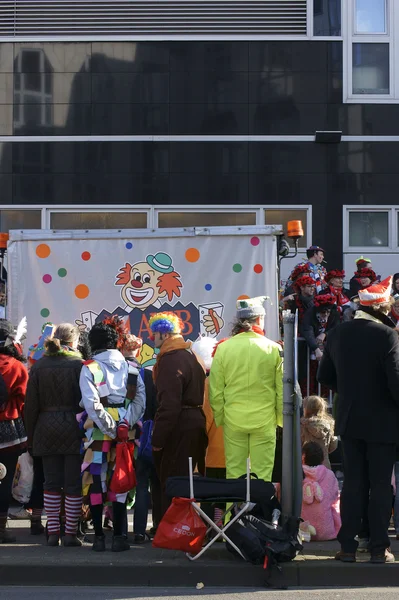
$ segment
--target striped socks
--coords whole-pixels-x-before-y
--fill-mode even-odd
[[[82,510],[82,496],[75,496],[65,495],[65,510],[66,520],[65,533],[68,535],[76,535],[81,514]]]
[[[44,491],[44,508],[46,512],[47,516],[47,526],[49,535],[53,535],[60,534],[60,521],[61,499],[61,494],[57,492],[52,492]]]

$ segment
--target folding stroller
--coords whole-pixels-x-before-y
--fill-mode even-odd
[[[213,530],[216,534],[195,556],[185,553],[190,560],[195,560],[202,556],[220,537],[227,542],[244,558],[242,552],[231,540],[226,533],[231,525],[252,509],[255,503],[272,503],[275,493],[275,489],[272,483],[250,478],[250,462],[247,458],[247,471],[245,479],[218,479],[193,476],[192,458],[189,457],[189,477],[172,477],[167,480],[166,487],[166,493],[170,498],[177,497],[189,498],[195,510],[209,526],[207,535]],[[221,520],[221,526],[214,522],[200,507],[200,502],[231,503],[227,508]],[[224,518],[231,513],[232,519],[225,523]]]

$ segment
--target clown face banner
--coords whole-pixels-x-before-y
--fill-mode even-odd
[[[87,331],[96,323],[113,314],[124,317],[132,333],[144,339],[140,358],[144,365],[152,366],[155,358],[148,322],[152,314],[163,311],[175,311],[184,323],[183,336],[193,341],[199,337],[229,337],[237,299],[265,295],[271,299],[266,305],[266,334],[273,339],[278,339],[278,317],[276,259],[276,226],[239,228],[211,228],[197,236],[194,230],[186,230],[85,232],[39,231],[11,232],[8,251],[9,295],[8,318],[14,322],[26,315],[28,320],[27,344],[37,343],[43,326],[48,323],[70,322]]]

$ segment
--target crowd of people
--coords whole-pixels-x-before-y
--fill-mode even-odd
[[[112,484],[115,468],[117,443],[131,439],[137,446],[135,461],[134,542],[141,543],[154,534],[171,501],[166,494],[167,477],[189,474],[188,458],[192,456],[194,468],[202,475],[237,478],[245,473],[249,448],[253,467],[261,478],[271,480],[276,442],[276,427],[282,425],[282,348],[264,336],[264,297],[237,302],[237,317],[231,338],[216,343],[207,339],[193,343],[183,340],[181,320],[173,312],[153,314],[149,322],[155,348],[159,350],[153,370],[142,368],[138,361],[142,340],[127,330],[121,318],[113,317],[93,326],[87,336],[70,323],[47,326],[42,339],[26,361],[16,328],[6,320],[0,320],[0,461],[7,472],[0,485],[0,543],[13,543],[15,539],[7,525],[14,475],[20,455],[27,451],[33,460],[34,478],[31,497],[26,506],[31,512],[31,534],[38,535],[46,533],[47,546],[78,547],[82,545],[79,529],[90,521],[94,530],[93,551],[105,551],[104,521],[113,528],[112,552],[128,551],[127,508],[130,493],[114,493]],[[149,456],[140,451],[146,430],[150,437],[151,449]],[[148,510],[152,508],[153,528],[147,532]],[[207,508],[221,515],[223,506]],[[43,509],[47,517],[46,532],[42,523]]]
[[[27,451],[32,458],[34,474],[31,496],[26,506],[30,511],[32,535],[46,534],[47,546],[81,547],[81,533],[91,525],[94,530],[93,551],[106,551],[105,527],[113,527],[111,550],[118,553],[129,549],[127,509],[134,495],[133,543],[143,543],[154,535],[171,502],[165,490],[168,477],[189,475],[189,456],[198,474],[221,479],[243,477],[249,456],[252,472],[265,481],[276,481],[276,445],[283,423],[283,347],[265,336],[265,297],[238,299],[230,337],[217,341],[204,337],[192,343],[183,338],[183,323],[173,311],[153,314],[149,322],[157,357],[154,369],[143,368],[138,361],[143,341],[126,329],[124,321],[114,316],[94,325],[87,335],[68,322],[46,327],[41,340],[27,360],[23,353],[20,328],[0,318],[0,462],[4,465],[0,490],[0,544],[16,541],[7,525],[15,471],[20,456]],[[395,465],[399,431],[399,339],[397,325],[399,274],[379,282],[368,259],[360,257],[348,291],[344,287],[345,272],[337,269],[327,273],[323,266],[324,251],[313,245],[307,252],[308,261],[297,265],[291,274],[281,305],[298,314],[300,334],[310,350],[312,386],[335,392],[334,420],[324,399],[312,391],[304,400],[301,428],[303,475],[302,519],[315,540],[338,539],[342,546],[336,560],[354,562],[359,541],[370,551],[372,563],[393,562],[388,534],[393,498],[393,467],[399,480],[399,460]],[[130,492],[115,493],[113,483],[118,445],[130,440],[135,448],[135,487]],[[337,449],[339,436],[345,477],[342,495],[328,456]],[[203,508],[216,523],[221,523],[226,506],[216,503]],[[396,494],[395,526],[399,540],[399,498]],[[149,508],[152,507],[153,528],[147,530]],[[47,517],[46,531],[42,523],[43,509]],[[299,377],[304,375],[300,352]]]

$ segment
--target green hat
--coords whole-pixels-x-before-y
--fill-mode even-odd
[[[147,255],[146,261],[153,269],[157,271],[165,274],[167,273],[171,273],[174,269],[172,265],[172,259],[167,253],[160,252],[153,255]]]

